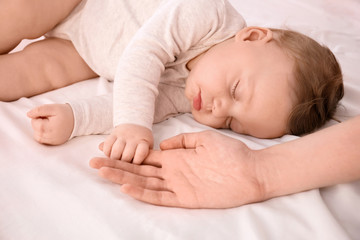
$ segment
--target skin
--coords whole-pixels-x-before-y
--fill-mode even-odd
[[[142,165],[136,165],[117,160],[106,158],[93,158],[90,162],[90,166],[98,170],[100,176],[117,184],[122,184],[121,191],[143,202],[163,206],[190,208],[229,208],[266,200],[271,198],[352,181],[360,180],[360,152],[357,148],[360,144],[360,116],[344,122],[295,140],[259,150],[252,150],[240,141],[212,131],[207,131],[199,133],[189,133],[176,136],[161,143],[161,151],[152,151]]]
[[[30,97],[45,92],[59,88],[87,79],[92,78],[97,76],[87,65],[79,55],[70,41],[56,38],[45,39],[31,44],[21,51],[14,53],[6,54],[23,39],[32,39],[40,37],[50,30],[61,21],[76,7],[80,0],[56,0],[52,1],[42,0],[5,0],[1,2],[0,15],[0,33],[2,37],[0,41],[0,69],[0,101],[14,101],[21,97]]]
[[[52,1],[42,0],[1,0],[0,19],[0,31],[1,35],[0,42],[0,54],[4,54],[7,53],[19,44],[22,39],[35,39],[41,36],[45,33],[54,28],[56,24],[63,20],[82,0],[56,0]]]
[[[281,136],[287,133],[287,121],[295,100],[290,96],[294,95],[293,86],[295,81],[292,74],[294,61],[283,52],[273,39],[273,33],[268,29],[256,27],[248,27],[240,31],[235,37],[213,47],[188,65],[191,70],[186,83],[186,96],[192,103],[192,113],[195,119],[201,123],[217,128],[229,128],[238,133],[246,134],[261,138],[272,138]]]

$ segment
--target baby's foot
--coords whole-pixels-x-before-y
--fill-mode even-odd
[[[69,140],[74,127],[74,118],[72,110],[69,104],[48,104],[46,105],[42,105],[34,108],[27,113],[27,116],[31,118],[31,122],[34,132],[34,136],[35,140],[42,144],[55,145],[59,145],[64,143]]]

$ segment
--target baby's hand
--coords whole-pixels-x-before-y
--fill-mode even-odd
[[[27,113],[27,116],[31,118],[31,122],[34,133],[34,137],[37,142],[44,144],[55,145],[59,145],[65,143],[70,137],[74,127],[74,118],[72,110],[69,104],[48,104],[46,105],[42,105],[34,108]]]
[[[132,162],[136,164],[141,164],[142,162],[147,156],[149,152],[149,149],[153,147],[153,138],[151,130],[145,127],[139,125],[129,124],[122,124],[117,126],[107,138],[104,143],[101,144],[100,148],[104,153],[107,156],[113,159],[120,159],[127,162]]]

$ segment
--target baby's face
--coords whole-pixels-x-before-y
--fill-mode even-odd
[[[274,41],[263,43],[255,41],[238,41],[231,39],[213,47],[195,60],[187,80],[185,93],[192,105],[192,113],[197,122],[216,128],[229,128],[238,133],[246,134],[261,138],[269,138],[280,137],[288,132],[287,121],[294,103],[294,98],[293,60],[286,55]]]

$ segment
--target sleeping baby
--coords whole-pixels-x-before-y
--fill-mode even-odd
[[[8,101],[31,96],[76,82],[98,76],[114,82],[113,93],[62,104],[52,104],[39,106],[29,111],[35,138],[40,143],[54,145],[62,144],[75,136],[110,133],[102,145],[103,153],[109,157],[139,164],[145,159],[153,145],[152,124],[182,113],[191,112],[196,121],[215,128],[228,128],[235,132],[262,138],[275,138],[287,134],[300,135],[311,132],[321,126],[332,117],[339,101],[344,93],[340,66],[330,50],[303,34],[288,30],[254,27],[247,27],[243,17],[225,0],[198,0],[194,1],[172,0],[141,1],[109,0],[102,1],[90,0],[74,1],[64,18],[55,19],[57,14],[50,15],[57,21],[56,26],[43,32],[46,38],[27,47],[16,56],[20,62],[25,56],[35,59],[39,57],[37,50],[44,52],[44,63],[35,74],[26,67],[17,70],[27,76],[13,81],[0,90],[0,99]],[[7,86],[18,89],[10,93]]]

